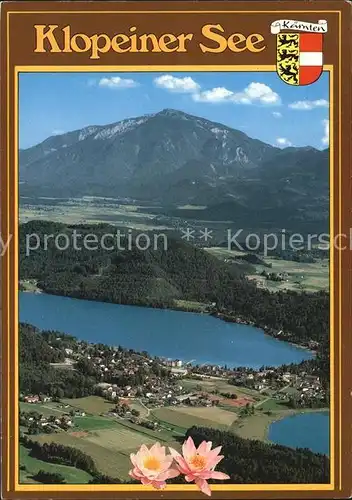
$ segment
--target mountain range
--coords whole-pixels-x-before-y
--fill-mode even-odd
[[[208,209],[201,211],[197,210],[183,211],[183,216],[207,219],[238,220],[256,219],[269,225],[281,225],[281,221],[309,221],[325,224],[328,218],[329,176],[329,149],[321,151],[311,147],[290,147],[282,149],[251,138],[239,130],[173,109],[165,109],[158,113],[123,120],[106,126],[98,125],[50,137],[38,145],[19,151],[21,194],[53,196],[79,196],[86,195],[126,197],[176,208],[180,204],[206,205]]]

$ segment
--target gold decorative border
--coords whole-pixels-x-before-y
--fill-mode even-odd
[[[197,72],[276,71],[276,65],[244,65],[240,66],[222,65],[188,65],[178,66],[172,65],[152,66],[17,66],[13,69],[15,74],[14,117],[14,129],[10,131],[10,97],[9,18],[11,14],[56,13],[79,14],[135,13],[152,14],[156,13],[171,14],[179,13],[190,14],[213,13],[253,13],[254,11],[213,10],[207,11],[155,11],[47,11],[7,11],[7,160],[6,164],[7,174],[7,232],[10,228],[10,209],[18,222],[18,77],[21,72],[148,72],[168,71],[177,72],[188,71]],[[331,392],[330,415],[330,484],[224,484],[211,486],[214,492],[225,491],[330,491],[342,485],[341,423],[342,415],[341,388],[342,367],[341,328],[341,251],[338,258],[339,297],[337,314],[339,319],[338,325],[339,353],[339,378],[335,381],[334,366],[335,340],[334,333],[334,258],[334,206],[333,202],[334,170],[334,140],[333,129],[334,107],[333,95],[334,83],[334,65],[324,65],[324,71],[329,72],[330,80],[329,92],[330,102],[329,122],[330,146],[330,292],[330,370]],[[7,486],[10,491],[10,469],[11,451],[13,452],[15,467],[15,492],[63,491],[76,492],[120,492],[124,491],[149,492],[154,491],[153,487],[140,485],[77,485],[73,484],[59,485],[26,485],[18,483],[18,377],[18,257],[18,225],[15,226],[13,236],[14,255],[7,254],[4,259],[5,263],[4,269],[7,286],[7,318],[10,319],[10,305],[12,299],[16,321],[12,326],[9,321],[3,334],[7,336],[7,356],[9,371],[15,370],[15,426],[14,433],[9,442],[15,445],[13,449],[8,445],[7,468]],[[338,413],[339,421],[339,480],[336,486],[335,460],[335,385],[338,381],[339,401]],[[339,13],[339,95],[338,110],[339,124],[341,119],[341,12],[332,10],[319,11],[295,10],[287,10],[291,13]],[[338,167],[339,191],[338,225],[340,233],[342,224],[341,175],[342,166],[341,155],[341,126],[339,126],[338,141]],[[14,157],[15,179],[14,186],[10,186],[9,179],[11,166],[10,161],[10,134],[14,136]],[[195,485],[176,485],[168,484],[167,491],[198,491]],[[8,402],[7,419],[9,424],[11,413],[10,404],[11,384],[8,376],[7,393]],[[16,349],[14,360],[10,355],[11,325],[13,330]],[[15,296],[11,298],[9,285],[11,277],[15,283]],[[277,13],[277,11],[262,10],[254,13]],[[14,270],[13,277],[10,271],[12,265]],[[14,195],[10,202],[10,191]]]

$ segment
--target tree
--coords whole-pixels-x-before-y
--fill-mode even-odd
[[[34,479],[39,482],[46,484],[61,484],[66,483],[65,479],[61,474],[57,473],[53,473],[47,472],[43,470],[40,470],[37,474],[33,476],[33,480]]]

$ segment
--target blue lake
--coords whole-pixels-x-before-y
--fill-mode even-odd
[[[308,448],[313,451],[324,454],[329,455],[329,412],[312,412],[310,413],[303,413],[294,415],[275,422],[270,427],[268,437],[269,440],[279,444],[296,448]]]
[[[201,363],[259,368],[264,365],[277,366],[282,364],[297,363],[313,357],[312,353],[266,335],[262,330],[250,326],[224,322],[211,316],[177,311],[128,306],[74,299],[58,296],[20,292],[19,311],[20,321],[30,323],[42,329],[58,330],[75,336],[80,339],[95,343],[103,343],[116,346],[118,345],[140,351],[145,350],[153,355]]]

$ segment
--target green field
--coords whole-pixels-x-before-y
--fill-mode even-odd
[[[202,303],[194,301],[176,299],[175,298],[174,303],[176,307],[185,311],[200,312],[205,312],[209,309],[209,304]]]
[[[264,412],[256,410],[255,414],[253,415],[240,418],[233,424],[231,428],[233,432],[243,438],[248,439],[256,439],[268,442],[268,431],[270,426],[273,422],[294,414],[321,411],[326,411],[326,409],[282,409],[282,406],[280,409],[272,411],[269,415]]]
[[[258,409],[260,408],[264,411],[266,411],[270,410],[272,411],[277,410],[284,410],[288,408],[285,402],[281,402],[280,400],[270,399],[266,400],[262,404],[258,405]]]
[[[286,290],[306,291],[313,292],[329,289],[329,263],[327,259],[318,259],[313,263],[304,263],[285,260],[275,257],[271,257],[259,255],[267,264],[271,265],[271,268],[258,264],[253,264],[257,273],[246,276],[250,279],[256,281],[259,286],[273,291]],[[220,247],[212,247],[205,250],[221,260],[232,258],[246,254],[246,252],[238,251]],[[288,273],[287,281],[270,281],[259,275],[264,270],[269,273]]]
[[[289,289],[299,291],[308,291],[312,292],[329,289],[329,265],[328,260],[318,259],[313,263],[304,263],[284,260],[272,257],[265,257],[265,263],[273,265],[270,269],[260,265],[255,266],[259,273],[265,270],[268,272],[279,273],[288,272],[288,281],[277,282],[265,280],[265,284],[268,289],[275,290]]]
[[[107,448],[102,444],[93,443],[83,437],[77,437],[71,434],[65,433],[58,433],[60,434],[46,435],[41,435],[35,436],[36,440],[42,443],[47,442],[56,442],[68,446],[72,446],[83,451],[93,458],[98,469],[101,473],[115,477],[127,479],[130,468],[129,457],[124,454],[120,453],[116,450]]]
[[[157,441],[169,446],[178,447],[178,445],[174,440],[172,433],[164,431],[153,431],[127,421],[95,416],[75,417],[75,426],[71,432],[62,432],[53,434],[37,435],[32,437],[42,443],[47,442],[55,442],[80,449],[93,458],[99,471],[104,474],[123,479],[129,479],[128,472],[131,467],[129,456],[131,452],[136,452],[143,443],[149,446],[153,444]]]
[[[129,400],[128,406],[132,409],[139,411],[140,415],[140,417],[144,419],[148,417],[150,413],[150,411],[147,407],[140,403],[140,401],[136,400],[132,399],[134,400]]]
[[[113,428],[92,432],[84,439],[90,442],[104,447],[105,448],[115,450],[123,454],[128,454],[138,449],[143,444],[150,446],[155,443],[155,439],[138,433],[125,427],[120,426],[116,426]]]
[[[207,206],[201,205],[196,205],[186,204],[188,205],[178,206],[177,209],[180,210],[203,210],[207,208]]]
[[[229,412],[223,409],[214,407],[204,407],[200,408],[190,407],[179,407],[175,408],[160,408],[152,411],[154,417],[161,422],[175,426],[181,430],[186,430],[193,425],[216,428],[224,430],[229,428],[229,427],[236,418],[236,416],[233,412]]]
[[[174,440],[176,436],[180,434],[184,435],[184,429],[181,429],[181,433],[180,431],[174,433],[166,430],[167,429],[161,429],[155,430],[149,429],[137,424],[133,424],[133,423],[127,420],[119,420],[117,425],[131,429],[148,438],[151,438],[165,445],[167,445]]]
[[[108,401],[101,397],[97,396],[86,396],[88,397],[73,399],[62,399],[63,404],[68,404],[75,409],[78,409],[84,411],[93,415],[99,415],[102,413],[106,413],[114,407],[114,402]],[[69,408],[65,410],[68,411],[73,408]]]
[[[215,378],[198,380],[192,379],[183,379],[182,384],[184,388],[191,391],[195,390],[195,391],[199,390],[210,393],[215,390],[225,393],[236,394],[239,398],[242,396],[249,396],[258,401],[265,398],[258,391],[244,387],[235,386],[229,383],[224,379],[213,377]]]
[[[26,470],[20,470],[20,483],[35,483],[37,482],[31,478],[41,470],[51,473],[60,473],[65,479],[66,483],[77,484],[86,484],[93,477],[85,471],[68,466],[58,464],[54,464],[37,459],[33,457],[29,456],[30,450],[21,445],[20,446],[20,465],[26,467]]]
[[[34,404],[24,402],[20,402],[20,410],[22,411],[29,412],[34,411],[45,416],[60,416],[69,411],[69,409],[59,408],[59,404],[50,402],[46,403],[42,403]]]
[[[82,417],[78,416],[74,418],[74,430],[92,431],[98,429],[108,429],[116,427],[116,423],[110,418],[99,417],[93,416],[86,416]]]
[[[224,247],[209,247],[204,249],[206,250],[206,251],[222,260],[226,258],[233,258],[237,256],[245,255],[247,253],[242,251],[236,250],[230,250]]]
[[[52,204],[48,204],[48,198],[45,203],[26,203],[21,198],[20,219],[20,223],[25,223],[31,220],[49,220],[66,224],[106,223],[107,222],[118,225],[121,227],[132,228],[143,231],[152,230],[160,230],[173,229],[163,224],[160,224],[155,214],[149,212],[147,207],[140,207],[136,205],[122,205],[116,200],[98,200],[91,197],[83,197],[79,198],[73,198],[68,201],[53,198]]]
[[[248,416],[235,422],[232,429],[236,434],[243,438],[248,439],[255,439],[265,441],[267,440],[267,435],[268,429],[271,423],[276,420],[280,418],[276,412],[271,415],[267,415],[261,412],[258,412],[254,415]],[[283,417],[286,415],[282,415],[282,419]]]

